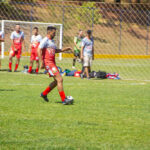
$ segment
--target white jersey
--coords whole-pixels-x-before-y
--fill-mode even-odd
[[[45,61],[45,62],[49,63],[47,62],[51,63],[55,63],[55,52],[57,48],[56,44],[55,44],[54,40],[50,39],[47,37],[45,37],[41,42],[39,46],[40,49],[42,49],[42,54]]]
[[[93,38],[89,39],[86,37],[82,40],[83,51],[83,55],[86,56],[92,56],[93,52],[92,53],[94,42]]]
[[[24,39],[24,33],[25,32],[21,31],[18,33],[15,31],[14,30],[11,34],[10,39],[14,41],[14,44],[19,44],[23,41],[21,40]]]
[[[34,36],[36,35],[32,35],[31,39],[31,43],[36,42],[36,43],[40,43],[42,40],[42,36],[40,35]]]
[[[4,38],[4,32],[2,31],[0,31],[0,36],[3,40]]]

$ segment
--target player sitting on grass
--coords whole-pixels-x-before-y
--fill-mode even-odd
[[[20,25],[16,25],[15,27],[15,31],[11,33],[11,37],[10,37],[12,41],[11,50],[10,49],[9,64],[9,72],[12,72],[12,58],[16,56],[17,60],[16,59],[16,64],[14,72],[16,72],[19,65],[21,55],[22,51],[22,45],[23,47],[23,52],[24,50],[24,31],[23,33],[20,29]]]
[[[42,39],[41,35],[38,34],[38,28],[36,27],[34,27],[33,32],[33,34],[31,38],[31,43],[30,47],[31,49],[30,64],[29,68],[28,73],[31,73],[32,72],[33,62],[36,61],[36,73],[38,73],[39,67],[39,58],[37,52],[38,47]]]
[[[56,45],[55,44],[53,39],[55,36],[56,32],[56,28],[51,26],[50,26],[48,27],[47,28],[47,35],[41,42],[38,49],[38,54],[40,59],[42,63],[41,69],[42,68],[46,67],[45,68],[48,72],[50,77],[52,76],[54,79],[55,80],[51,83],[49,85],[41,94],[41,96],[44,100],[48,102],[47,94],[50,92],[57,86],[59,94],[61,98],[63,104],[68,105],[66,104],[71,104],[73,103],[73,99],[67,99],[67,98],[64,92],[63,87],[63,79],[61,75],[60,74],[55,62],[55,53],[59,53],[67,51],[72,50],[70,47],[62,49],[57,49]]]
[[[4,35],[3,31],[0,31],[0,56],[1,54],[1,42],[4,42]],[[1,57],[0,59],[0,69],[1,67]]]

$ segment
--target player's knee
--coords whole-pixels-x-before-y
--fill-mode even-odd
[[[10,55],[9,60],[10,61],[12,61],[12,57]]]
[[[57,82],[62,83],[63,82],[63,78],[60,76],[57,80]]]

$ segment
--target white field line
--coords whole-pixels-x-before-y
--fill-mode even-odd
[[[145,85],[145,84],[150,82],[150,80],[133,79],[132,79],[122,79],[118,81],[134,81],[131,83],[117,82],[118,80],[117,79],[115,84],[115,82],[112,83],[111,81],[110,84],[115,85],[121,85],[119,84],[124,85]],[[27,75],[31,77],[36,77],[40,78],[38,77],[45,79],[47,78],[52,80],[48,81],[49,82],[50,82],[54,79],[52,78],[53,77],[49,78],[49,75],[42,74],[44,75],[40,76],[42,75],[31,74],[19,72],[20,73],[11,73],[11,75],[16,75],[14,76],[19,75],[23,74],[21,75]],[[109,84],[108,82],[104,83],[104,82],[102,83],[101,81],[105,81],[105,80],[109,81],[107,80],[113,81],[111,80],[115,81],[112,79],[98,80],[92,80],[91,78],[90,82],[94,81],[92,82],[94,82],[94,84],[98,85],[96,84],[104,85]],[[21,85],[43,85],[45,84],[27,83],[13,83],[13,85],[18,85],[16,84]],[[66,85],[79,85],[83,86],[81,85],[85,85],[87,84],[81,83],[75,83],[77,84],[71,83],[63,83]],[[0,81],[0,83],[4,83],[8,85],[7,82]],[[75,78],[73,77],[67,77],[70,78]],[[3,73],[7,73],[5,72],[0,72]],[[82,79],[85,80],[87,79]],[[80,82],[79,80],[77,81]],[[80,78],[76,78],[78,79]],[[87,82],[89,82],[88,80]],[[139,82],[141,83],[138,83]]]

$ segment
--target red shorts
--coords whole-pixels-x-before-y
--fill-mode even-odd
[[[31,52],[30,60],[33,60],[38,61],[39,59],[39,58],[36,52]]]
[[[21,51],[20,50],[16,51],[12,50],[10,52],[10,56],[15,57],[16,55],[16,58],[20,58],[21,56]]]
[[[11,47],[10,54],[10,56],[15,57],[16,55],[16,58],[20,58],[21,56],[22,48],[19,44],[18,48],[19,47],[16,52],[13,47]],[[16,46],[16,48],[17,48],[17,47]]]
[[[56,65],[54,64],[46,64],[45,67],[49,74],[49,77],[52,77],[57,75],[58,73],[59,75],[59,71]]]

